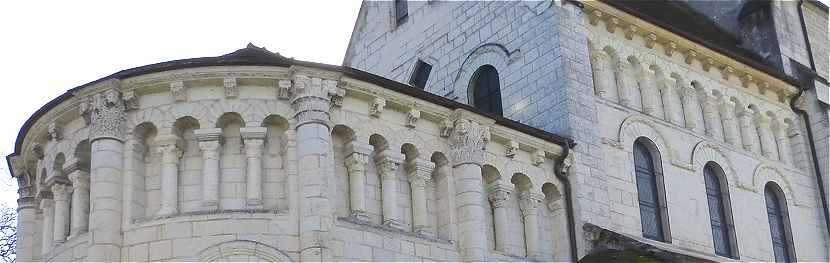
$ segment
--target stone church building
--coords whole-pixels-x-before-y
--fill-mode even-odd
[[[830,164],[827,6],[811,0],[783,2],[749,1],[702,2],[563,1],[465,2],[396,0],[363,2],[342,67],[298,60],[252,45],[222,56],[176,60],[123,70],[70,90],[46,104],[23,124],[7,162],[19,184],[17,261],[719,261],[830,261],[827,194]]]

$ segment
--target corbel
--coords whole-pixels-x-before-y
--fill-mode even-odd
[[[610,33],[614,33],[616,28],[619,24],[619,19],[615,17],[611,16],[606,16],[605,22],[606,26],[606,30]]]
[[[91,116],[92,106],[90,102],[86,99],[82,99],[82,101],[80,102],[78,110],[79,110],[79,114],[81,115],[84,120],[85,125],[89,125],[91,122]]]
[[[239,96],[239,91],[237,83],[237,79],[233,77],[227,77],[223,79],[223,82],[225,98],[235,98]]]
[[[124,102],[126,110],[136,110],[140,108],[138,97],[136,94],[135,90],[127,90],[122,92],[122,99]]]
[[[657,35],[653,33],[648,33],[645,38],[645,46],[650,49],[652,49],[657,41],[658,39]]]
[[[749,88],[750,84],[754,81],[754,77],[750,74],[748,73],[746,73],[742,75],[740,79],[741,79],[742,85],[745,88]]]
[[[589,17],[589,21],[590,25],[595,26],[597,25],[599,20],[603,17],[603,13],[599,10],[592,10]]]
[[[540,149],[536,149],[533,153],[532,158],[532,164],[535,166],[539,166],[544,163],[545,159],[545,154],[544,150]]]
[[[637,26],[633,24],[629,24],[626,29],[625,31],[625,35],[626,39],[631,40],[632,40],[639,30]]]
[[[702,62],[702,67],[704,71],[708,72],[711,66],[712,66],[715,64],[714,60],[710,57],[706,57]]]
[[[663,44],[665,54],[670,57],[672,56],[674,52],[677,48],[677,44],[672,41],[668,41]]]
[[[407,118],[405,126],[411,128],[415,128],[416,126],[417,121],[419,120],[421,115],[421,111],[417,109],[416,105],[413,105],[410,109],[407,114]]]
[[[381,97],[375,97],[371,105],[370,104],[369,112],[370,116],[377,117],[381,116],[380,115],[384,110],[384,108],[386,104],[386,99],[385,99]]]
[[[721,67],[722,78],[727,81],[729,81],[729,77],[735,73],[735,69],[733,67],[726,65],[722,68]]]
[[[454,128],[454,124],[453,121],[448,118],[444,119],[443,119],[441,123],[440,136],[446,138],[450,136],[453,128]]]
[[[338,86],[339,82],[332,80],[325,80],[323,84],[328,93],[329,98],[333,106],[342,107],[343,101],[346,94],[346,90]]]
[[[178,82],[171,82],[169,85],[172,97],[175,102],[179,102],[186,101],[187,99],[187,94],[185,88],[184,82],[180,81],[176,81]]]
[[[519,143],[514,140],[510,140],[505,146],[506,149],[505,156],[509,158],[514,158],[517,153],[519,149]]]
[[[53,122],[48,125],[48,134],[50,139],[55,141],[59,141],[63,139],[62,130],[60,125],[56,122]]]
[[[697,55],[698,55],[696,51],[692,49],[689,49],[685,54],[685,63],[689,65],[691,65],[694,60],[697,59]]]
[[[278,81],[278,92],[277,97],[280,99],[289,99],[290,95],[290,89],[292,85],[290,84],[292,84],[291,80],[283,79],[282,79]]]

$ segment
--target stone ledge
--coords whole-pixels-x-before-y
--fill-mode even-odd
[[[387,226],[375,224],[367,221],[357,220],[353,218],[349,217],[338,217],[336,221],[341,222],[347,224],[339,224],[338,226],[348,227],[357,230],[377,232],[384,232],[398,234],[409,237],[411,237],[426,241],[444,244],[453,245],[454,242],[447,240],[430,237],[412,232],[408,231],[405,231]]]

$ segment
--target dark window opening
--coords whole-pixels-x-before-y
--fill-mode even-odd
[[[665,241],[662,213],[662,206],[659,197],[657,175],[654,159],[648,148],[639,141],[634,143],[634,158],[636,181],[643,236],[646,238],[659,241]]]
[[[734,252],[732,248],[733,230],[728,218],[729,214],[724,200],[726,195],[724,190],[725,186],[721,181],[722,172],[715,164],[711,163],[705,166],[704,171],[704,178],[711,226],[713,237],[715,253],[717,255],[727,257],[734,257]]]
[[[792,240],[790,234],[790,226],[786,216],[786,204],[783,198],[779,198],[779,192],[772,185],[768,184],[765,188],[765,197],[768,219],[770,227],[770,232],[772,240],[774,257],[776,262],[792,262],[794,258],[792,248]]]
[[[498,73],[494,67],[490,65],[483,65],[473,75],[471,93],[472,91],[472,104],[475,108],[485,112],[495,114],[501,116],[503,113],[500,90],[499,77]]]
[[[429,64],[420,60],[417,61],[417,62],[411,78],[410,79],[409,84],[422,90],[424,90],[429,76],[432,68],[433,67]]]
[[[407,17],[408,17],[408,11],[407,0],[396,0],[394,1],[395,7],[396,22],[398,26],[399,25],[405,22]]]

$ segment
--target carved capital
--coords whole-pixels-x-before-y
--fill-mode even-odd
[[[245,139],[243,140],[244,144],[245,154],[247,158],[257,158],[261,157],[262,153],[262,147],[264,143],[264,139],[260,139],[256,138],[258,139]]]
[[[355,173],[361,173],[365,171],[368,160],[369,153],[363,151],[357,150],[359,151],[352,151],[345,159],[345,166],[350,174]]]
[[[472,120],[466,119],[456,119],[454,123],[454,127],[449,139],[450,147],[450,156],[454,166],[465,164],[474,164],[481,165],[484,160],[484,154],[486,145],[490,139],[490,134],[489,127]]]
[[[435,164],[428,160],[417,158],[412,160],[406,164],[405,168],[409,176],[409,180],[412,185],[417,186],[423,188],[431,181],[431,177],[432,173],[435,168]]]
[[[72,172],[69,176],[69,180],[73,183],[72,184],[73,189],[89,189],[90,185],[89,186],[89,181],[90,177],[88,173],[83,171],[77,171],[73,173]]]
[[[71,189],[72,189],[68,184],[60,183],[56,183],[51,185],[50,190],[52,191],[54,198],[55,201],[65,201],[69,200],[71,193]]]
[[[215,160],[219,160],[219,153],[220,143],[217,139],[212,141],[199,141],[198,143],[200,150],[201,150],[203,159],[208,160],[208,159]]]
[[[224,92],[225,98],[235,98],[239,96],[239,89],[237,83],[237,79],[232,77],[228,77],[223,79]]]
[[[329,127],[331,102],[326,88],[323,84],[323,80],[319,78],[310,78],[304,75],[295,75],[294,83],[291,102],[295,112],[295,118],[297,122],[297,127],[310,123],[317,123]]]
[[[403,155],[388,149],[386,149],[378,153],[375,157],[375,161],[378,171],[382,177],[395,177],[395,172],[404,160]]]
[[[169,84],[169,87],[173,101],[178,102],[186,101],[187,99],[186,86],[185,88],[184,82],[180,81],[176,81],[178,82],[173,82]]]
[[[493,208],[500,208],[506,206],[514,189],[512,185],[501,181],[496,181],[491,184],[488,188],[487,195],[488,193],[488,199],[492,204]]]
[[[94,95],[93,99],[90,135],[91,141],[101,138],[109,138],[124,141],[123,137],[126,129],[126,117],[125,108],[119,93],[116,89],[111,89]]]
[[[54,201],[50,195],[48,198],[42,198],[40,204],[40,209],[44,210],[45,213],[53,213],[52,207],[53,209],[54,205]]]
[[[162,155],[162,163],[173,164],[177,164],[182,153],[179,146],[180,142],[179,138],[173,135],[159,135],[156,139],[157,146],[156,151]]]
[[[519,201],[520,209],[523,215],[524,216],[528,216],[535,215],[541,203],[544,199],[544,195],[536,193],[526,192],[528,191],[519,193]]]

